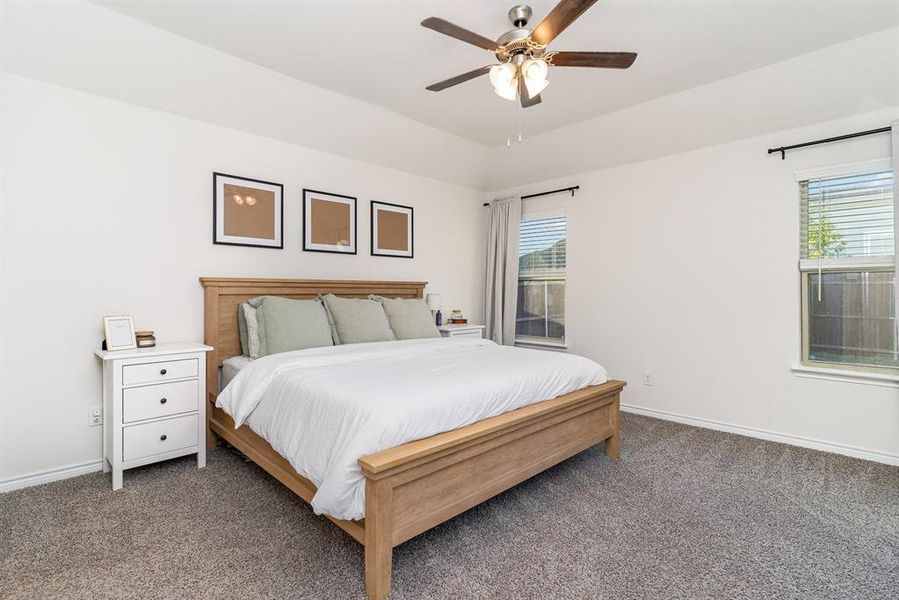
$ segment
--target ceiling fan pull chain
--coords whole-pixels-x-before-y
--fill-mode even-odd
[[[517,112],[518,138],[518,144],[522,143],[523,138],[522,137],[521,120],[522,108],[520,102],[518,103]]]

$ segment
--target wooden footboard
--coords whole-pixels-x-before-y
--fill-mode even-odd
[[[365,561],[365,588],[370,599],[379,600],[388,597],[391,587],[392,548],[591,446],[606,440],[606,453],[611,459],[619,456],[619,395],[626,383],[612,380],[602,385],[584,389],[429,438],[409,443],[362,458],[359,463],[366,478]]]

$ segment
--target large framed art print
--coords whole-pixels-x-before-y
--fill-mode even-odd
[[[275,248],[283,249],[283,186],[280,184],[220,173],[213,173],[213,243],[218,244]]]

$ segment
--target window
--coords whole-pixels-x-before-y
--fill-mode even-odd
[[[522,343],[565,345],[565,313],[566,247],[567,224],[565,215],[556,215],[536,218],[524,217],[520,225],[518,293],[516,323],[516,340]]]
[[[894,372],[899,366],[897,346],[895,242],[894,237],[895,209],[893,173],[889,168],[865,172],[800,180],[801,227],[800,267],[802,292],[803,364],[819,366]]]

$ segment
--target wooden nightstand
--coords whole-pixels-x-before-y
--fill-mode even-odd
[[[438,327],[442,337],[476,337],[481,338],[486,327],[482,325],[460,324],[447,324]]]
[[[212,347],[196,343],[158,344],[155,348],[119,351],[94,351],[103,362],[103,471],[112,473],[113,490],[121,489],[123,470],[189,454],[197,454],[198,469],[206,465],[205,428],[205,355]]]

